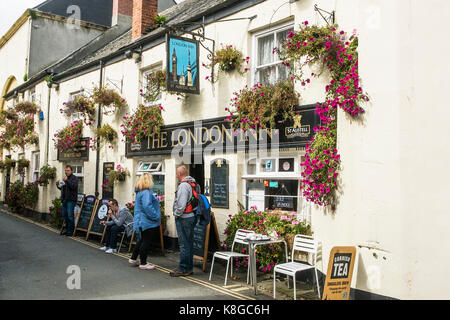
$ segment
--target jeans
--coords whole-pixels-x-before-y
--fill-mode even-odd
[[[175,218],[175,222],[178,235],[178,240],[180,248],[180,259],[179,266],[178,270],[185,272],[191,272],[193,269],[193,255],[194,229],[196,221],[196,217],[182,218]]]
[[[140,227],[140,238],[137,242],[132,254],[131,258],[132,260],[136,260],[139,255],[140,257],[140,264],[143,265],[147,263],[147,257],[148,251],[151,246],[152,240],[156,234],[157,231],[159,234],[159,227],[160,229],[159,225],[158,227],[147,229],[143,231]]]
[[[117,234],[125,230],[125,228],[122,224],[122,226],[118,226],[114,224],[110,226],[106,226],[105,237],[105,246],[112,249],[116,249],[117,245]]]
[[[73,232],[75,227],[74,222],[74,210],[76,203],[75,201],[71,201],[66,200],[62,201],[62,216],[65,222],[66,226],[66,233],[72,235]]]

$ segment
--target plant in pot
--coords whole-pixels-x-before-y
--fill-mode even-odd
[[[113,127],[108,124],[104,124],[101,128],[96,128],[95,131],[96,138],[93,140],[92,149],[96,149],[97,141],[100,141],[100,146],[103,144],[109,144],[108,148],[112,149],[118,137],[118,135],[116,131]]]
[[[259,83],[250,88],[246,87],[238,92],[234,92],[235,97],[231,99],[232,103],[233,109],[226,108],[225,110],[229,112],[229,116],[225,120],[232,123],[233,129],[237,130],[241,129],[244,130],[274,129],[276,125],[294,117],[296,113],[294,106],[298,104],[299,99],[299,95],[294,89],[294,82],[287,80],[278,82],[273,85],[269,84],[264,85]]]
[[[28,168],[30,163],[30,161],[26,159],[22,158],[17,161],[17,169],[19,174],[24,174],[25,170],[25,168]]]
[[[55,148],[56,148],[62,152],[65,151],[72,150],[73,148],[82,144],[81,140],[83,136],[83,121],[75,121],[58,131],[54,136],[55,138],[53,139]]]
[[[128,169],[121,166],[122,165],[117,165],[116,170],[111,170],[109,173],[108,185],[113,186],[116,181],[124,181],[126,177],[126,176],[130,176],[130,173]]]
[[[126,100],[119,95],[115,90],[104,87],[101,88],[97,87],[93,90],[92,98],[94,103],[99,105],[105,115],[110,115],[116,112],[124,109],[127,105]]]
[[[127,141],[134,143],[140,143],[145,137],[150,136],[158,136],[160,132],[162,126],[164,126],[164,121],[162,117],[161,111],[164,110],[161,105],[157,106],[146,106],[141,104],[135,112],[134,114],[130,115],[126,114],[121,125],[122,129],[121,133],[125,137]]]
[[[39,185],[43,186],[47,186],[49,184],[49,180],[52,180],[56,178],[56,171],[57,173],[56,167],[53,167],[48,164],[46,164],[40,168]]]
[[[82,115],[84,123],[89,126],[93,124],[95,120],[95,103],[89,98],[82,95],[77,95],[74,99],[67,102],[63,103],[63,108],[59,109],[61,113],[70,118],[73,114],[78,113]]]
[[[210,64],[209,65],[203,64],[203,66],[213,69],[217,64],[219,71],[227,72],[231,72],[235,70],[242,75],[250,69],[247,67],[250,58],[248,57],[243,58],[243,53],[231,45],[227,45],[216,51],[215,52]],[[213,71],[211,74],[204,79],[211,81],[217,81],[213,77]]]
[[[4,162],[4,166],[6,170],[10,170],[10,169],[15,167],[16,163],[15,161],[10,158],[5,158]]]

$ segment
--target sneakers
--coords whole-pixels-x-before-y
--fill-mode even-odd
[[[128,259],[130,260],[128,260],[129,264],[131,264],[137,266],[141,265],[139,264],[141,263],[137,260]]]
[[[117,249],[113,249],[110,248],[104,252],[108,254],[116,253],[117,251]]]
[[[105,251],[109,249],[109,247],[105,246],[104,246],[100,248],[100,250]]]
[[[139,269],[144,270],[151,270],[155,269],[155,266],[151,264],[148,263],[144,265],[139,265]]]

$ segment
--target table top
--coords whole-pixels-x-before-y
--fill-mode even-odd
[[[282,238],[275,239],[271,238],[272,239],[258,240],[244,239],[244,241],[248,242],[250,244],[270,244],[275,243],[284,242],[286,241]]]

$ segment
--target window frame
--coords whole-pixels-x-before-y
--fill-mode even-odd
[[[144,90],[146,88],[147,84],[147,77],[148,75],[153,73],[156,71],[163,70],[162,61],[158,63],[141,70],[140,89]],[[151,104],[153,105],[158,105],[162,104],[163,96],[163,92],[160,92],[160,95],[158,99]],[[145,103],[144,98],[140,95],[140,100],[143,105]]]
[[[32,168],[32,178],[33,182],[37,181],[39,179],[40,175],[40,151],[36,151],[32,153],[32,161],[33,159]],[[38,161],[36,161],[36,155],[38,159]],[[36,165],[37,163],[37,167],[36,169]],[[36,179],[35,177],[36,174]]]
[[[252,50],[253,54],[255,63],[252,63],[251,81],[252,85],[255,85],[262,82],[257,81],[258,76],[257,73],[260,69],[263,69],[269,67],[281,65],[282,61],[278,59],[278,60],[262,65],[258,65],[259,54],[258,47],[258,40],[271,34],[273,35],[275,41],[274,42],[276,48],[278,45],[276,37],[276,34],[283,31],[294,30],[294,21],[290,21],[285,23],[284,23],[277,26],[254,33],[252,37]],[[276,68],[276,77],[275,82],[279,81],[278,68]]]

